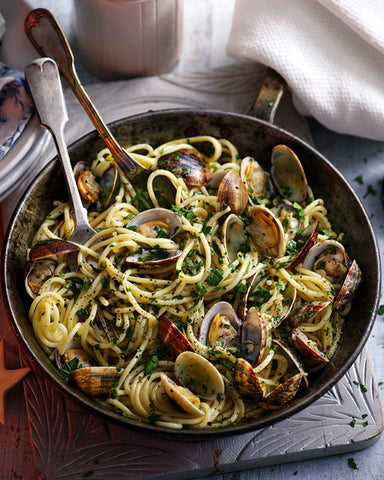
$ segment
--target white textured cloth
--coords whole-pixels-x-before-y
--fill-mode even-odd
[[[313,117],[328,128],[335,131],[378,140],[384,140],[384,0],[236,0],[232,27],[227,46],[228,55],[243,60],[259,62],[276,70],[286,81],[293,95],[295,105],[300,113]]]

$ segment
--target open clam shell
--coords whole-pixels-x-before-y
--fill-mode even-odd
[[[250,198],[254,197],[259,198],[264,198],[267,194],[270,174],[263,169],[259,164],[259,163],[249,156],[247,156],[241,161],[240,170],[240,176],[247,189],[248,194]]]
[[[351,265],[346,276],[337,296],[334,302],[334,307],[337,311],[343,307],[352,299],[361,280],[361,271],[356,261],[354,260]]]
[[[293,329],[295,328],[301,325],[301,324],[310,320],[316,315],[326,308],[331,302],[313,301],[314,302],[304,302],[293,309],[293,310],[289,316],[289,322]]]
[[[295,328],[292,332],[292,339],[294,347],[298,350],[305,365],[312,366],[320,365],[328,363],[329,361],[325,354],[318,347],[315,341],[308,338],[299,328]]]
[[[165,272],[174,267],[178,259],[182,255],[182,250],[173,249],[169,250],[159,249],[153,249],[151,250],[144,250],[139,253],[132,254],[126,257],[126,263],[130,266],[139,269],[149,271],[155,271],[156,273]]]
[[[241,322],[232,306],[227,301],[221,301],[212,306],[205,315],[200,328],[199,341],[205,345],[210,346],[215,346],[230,347],[238,340]]]
[[[182,225],[180,217],[171,211],[160,207],[143,211],[131,218],[127,224],[127,228],[136,227],[135,231],[149,238],[157,238],[161,235],[164,235],[168,238],[173,238],[181,231]]]
[[[248,203],[248,195],[247,190],[238,174],[232,171],[228,171],[225,175],[220,183],[217,193],[217,211],[222,211],[226,206],[230,207],[231,212],[237,215],[241,215],[244,211]]]
[[[222,239],[225,246],[226,253],[228,257],[229,262],[233,262],[237,259],[238,253],[242,251],[247,244],[248,238],[245,228],[245,224],[238,216],[234,214],[229,214],[225,220],[222,226]]]
[[[286,198],[292,202],[302,203],[307,198],[308,185],[305,173],[300,161],[294,152],[288,147],[284,145],[276,145],[272,151],[271,164],[271,176],[274,184],[283,198]]]
[[[176,359],[174,367],[174,372],[175,376],[179,382],[201,398],[208,400],[215,400],[219,396],[224,395],[225,387],[222,376],[212,363],[197,353],[186,351],[179,355]]]
[[[186,413],[193,415],[203,415],[203,411],[199,409],[200,403],[200,398],[192,392],[187,388],[177,384],[171,378],[164,374],[161,374],[161,382],[165,392],[168,398],[174,402]]]
[[[65,254],[77,251],[80,249],[76,244],[71,242],[59,239],[51,239],[39,242],[32,246],[29,253],[29,257],[31,261],[39,260],[57,255]]]
[[[252,367],[256,367],[260,362],[264,352],[267,338],[267,326],[264,317],[256,307],[251,307],[248,311],[244,322],[243,323],[241,333],[241,341],[245,359],[250,363]]]
[[[39,293],[41,287],[46,280],[52,276],[57,266],[57,262],[49,258],[45,258],[45,259],[27,262],[25,269],[24,275],[25,287],[28,294],[32,299]]]
[[[263,256],[279,258],[283,256],[286,248],[286,241],[284,231],[281,223],[270,210],[262,206],[256,205],[250,208],[249,214],[251,219],[246,229],[250,235],[255,245]]]

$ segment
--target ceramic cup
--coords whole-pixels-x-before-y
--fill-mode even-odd
[[[85,64],[91,73],[104,80],[117,79],[141,76],[156,75],[167,72],[174,66],[179,57],[181,44],[182,24],[182,8],[183,0],[75,0],[77,35],[80,53]]]

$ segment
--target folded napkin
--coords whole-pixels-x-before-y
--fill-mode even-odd
[[[33,102],[27,91],[25,82],[19,72],[0,62],[0,160],[3,158],[23,131],[33,114],[34,110]]]
[[[331,130],[378,140],[384,140],[384,2],[380,0],[366,0],[362,2],[347,0],[236,0],[232,27],[227,46],[228,55],[243,60],[259,62],[276,70],[286,81],[292,93],[295,106],[301,114],[313,117]]]

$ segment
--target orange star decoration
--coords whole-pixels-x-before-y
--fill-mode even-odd
[[[27,367],[18,369],[10,370],[5,370],[4,347],[4,342],[2,339],[0,342],[0,423],[5,424],[4,412],[5,396],[6,392],[20,381],[31,369]]]

